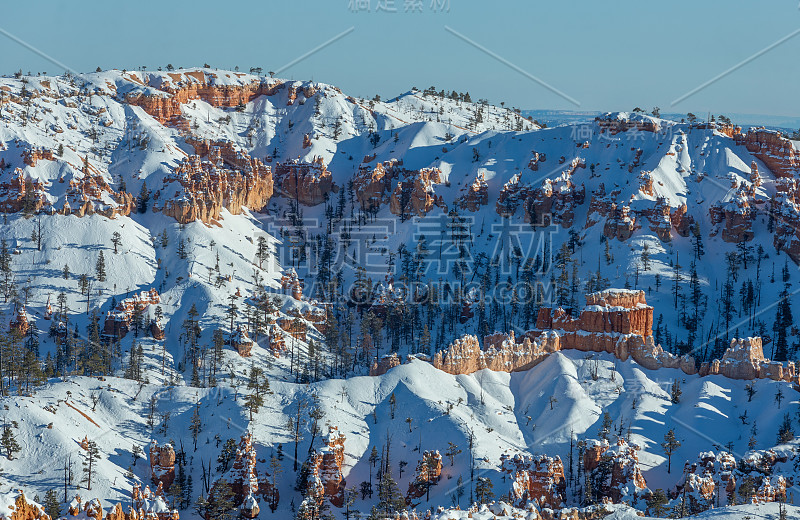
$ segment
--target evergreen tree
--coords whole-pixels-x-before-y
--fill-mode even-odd
[[[197,439],[199,434],[202,430],[202,423],[201,418],[199,412],[199,401],[195,407],[192,415],[189,428],[191,432],[194,446],[194,451],[197,451]]]
[[[668,499],[663,489],[656,489],[647,500],[647,506],[649,510],[649,513],[657,517],[663,516],[667,511]]]
[[[52,519],[56,519],[60,518],[61,512],[61,505],[57,495],[57,492],[53,489],[49,489],[45,494],[44,502],[43,504],[46,514]]]
[[[681,446],[681,442],[675,437],[674,429],[670,429],[664,437],[664,441],[661,446],[664,452],[668,459],[668,473],[672,472],[671,471],[671,458],[675,451]]]
[[[483,504],[490,502],[494,497],[493,484],[490,478],[486,477],[476,477],[475,493],[478,503]]]
[[[104,255],[102,251],[100,251],[95,267],[96,271],[96,276],[98,281],[103,282],[106,280],[106,275]]]
[[[405,500],[401,491],[395,480],[393,479],[390,468],[387,461],[381,472],[378,484],[378,501],[377,508],[380,513],[388,517],[394,517],[395,513],[403,511],[406,507]]]
[[[149,190],[148,192],[146,181],[144,181],[141,188],[140,193],[137,199],[137,206],[139,213],[146,213],[149,199]]]
[[[778,435],[778,443],[782,444],[790,442],[794,439],[794,433],[791,420],[788,413],[786,413],[779,428]]]
[[[224,479],[220,479],[214,486],[211,493],[208,498],[205,518],[209,520],[232,520],[234,517],[234,511],[235,505],[234,500],[235,496],[228,482]]]
[[[91,490],[92,482],[94,481],[95,473],[95,466],[100,456],[99,449],[95,441],[88,441],[87,447],[83,452],[83,477],[80,483],[85,483],[88,490]]]
[[[603,421],[600,429],[598,432],[598,437],[607,441],[608,441],[612,430],[612,418],[608,412],[604,412],[603,417]]]
[[[259,268],[263,268],[263,263],[269,256],[269,250],[266,238],[263,235],[258,237],[257,242],[256,256],[258,263]]]
[[[14,454],[20,451],[20,447],[14,435],[10,425],[4,425],[3,428],[2,436],[0,436],[0,444],[5,451],[8,459],[13,461]]]
[[[680,402],[680,398],[682,394],[682,391],[680,387],[680,382],[676,379],[672,382],[671,391],[671,402],[676,404]]]
[[[120,233],[118,231],[114,231],[112,235],[111,241],[113,245],[114,249],[114,253],[117,254],[122,241]]]

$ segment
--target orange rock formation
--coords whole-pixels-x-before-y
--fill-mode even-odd
[[[174,466],[175,462],[175,452],[173,446],[167,443],[162,446],[158,445],[157,441],[153,440],[150,446],[150,459],[151,473],[153,481],[168,489],[174,480],[175,474]]]

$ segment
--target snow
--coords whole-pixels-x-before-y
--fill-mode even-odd
[[[3,396],[7,421],[12,421],[23,453],[4,463],[3,504],[21,486],[32,497],[58,485],[65,459],[80,473],[80,439],[96,440],[101,453],[92,493],[107,504],[128,500],[134,482],[150,482],[148,460],[132,461],[132,447],[172,441],[192,458],[196,492],[202,479],[198,461],[217,460],[216,437],[237,439],[245,429],[252,432],[260,459],[268,459],[280,443],[289,454],[290,438],[284,427],[301,400],[316,396],[328,422],[346,436],[345,478],[353,486],[369,478],[369,452],[391,433],[395,461],[406,460],[412,469],[420,455],[416,448],[444,450],[449,440],[465,450],[470,433],[475,434],[475,459],[500,493],[508,491],[498,471],[500,455],[545,453],[565,460],[571,436],[596,438],[604,411],[642,447],[639,457],[649,488],[674,488],[680,476],[674,468],[717,445],[733,442],[736,452],[746,454],[749,434],[738,417],[745,411],[758,424],[757,449],[771,448],[784,413],[796,417],[797,395],[787,384],[766,380],[755,381],[757,399],[749,402],[744,381],[688,376],[677,370],[649,371],[603,354],[555,353],[529,371],[511,374],[485,371],[452,377],[424,362],[430,351],[382,376],[325,380],[307,385],[295,382],[286,358],[276,359],[254,339],[253,358],[242,359],[229,347],[224,352],[225,373],[216,388],[190,388],[181,329],[193,304],[199,312],[205,345],[216,328],[227,330],[227,299],[240,290],[244,298],[253,297],[256,238],[264,235],[274,253],[257,272],[271,296],[279,296],[282,315],[319,308],[312,300],[296,301],[280,289],[281,274],[294,272],[305,281],[304,293],[313,298],[311,267],[290,265],[280,230],[288,201],[275,196],[263,213],[223,214],[218,227],[196,222],[184,225],[152,212],[115,217],[51,215],[29,218],[18,213],[5,215],[2,234],[19,253],[13,261],[18,280],[31,284],[26,310],[41,328],[48,303],[55,308],[58,294],[64,292],[71,311],[70,329],[86,330],[92,310],[105,314],[117,302],[154,287],[159,291],[166,341],[127,335],[114,366],[116,376],[122,376],[133,343],[143,346],[147,384],[108,376],[104,381],[80,376],[52,379],[33,395]],[[662,133],[633,132],[600,135],[597,123],[588,124],[590,135],[578,139],[579,125],[542,129],[527,121],[519,133],[513,111],[485,105],[481,123],[471,122],[479,105],[410,92],[386,102],[352,98],[329,84],[293,81],[235,111],[194,99],[180,108],[196,137],[231,140],[252,156],[262,159],[276,151],[276,161],[324,159],[338,187],[344,189],[365,156],[375,154],[374,162],[403,159],[405,169],[441,168],[444,179],[431,188],[449,206],[479,175],[485,179],[490,204],[468,218],[474,238],[468,249],[473,259],[496,254],[503,223],[493,205],[504,186],[585,186],[586,202],[576,208],[573,227],[582,243],[574,257],[581,280],[598,271],[623,295],[641,289],[671,334],[685,340],[688,332],[677,323],[690,304],[676,308],[671,290],[676,259],[685,280],[693,256],[691,235],[661,242],[643,218],[629,241],[608,240],[612,264],[603,261],[603,220],[588,226],[589,203],[603,183],[609,200],[641,210],[661,197],[671,209],[685,204],[702,231],[706,253],[695,266],[710,307],[698,333],[703,342],[719,322],[719,289],[725,281],[726,255],[736,251],[707,220],[711,206],[738,200],[733,184],[749,188],[753,156],[721,133],[639,114],[615,113],[604,118],[657,123]],[[278,84],[280,80],[218,70],[190,69],[170,72],[99,72],[71,78],[30,78],[26,88],[39,92],[30,105],[37,124],[19,124],[26,107],[16,102],[4,104],[0,157],[13,167],[1,173],[4,183],[16,168],[47,185],[53,207],[76,206],[66,191],[70,181],[81,181],[84,157],[111,188],[137,194],[144,183],[154,190],[192,150],[178,129],[161,125],[141,109],[121,102],[123,95],[163,94],[158,88],[196,82],[201,73],[216,85]],[[759,281],[759,304],[749,314],[762,317],[770,333],[775,303],[784,285],[779,273],[788,257],[775,250],[766,215],[757,215],[751,249],[762,247],[767,256],[738,270],[736,292],[743,280]],[[436,207],[430,214],[372,238],[373,227],[360,228],[364,249],[384,261],[402,245],[413,252],[422,229],[443,216]],[[249,367],[264,367],[273,392],[251,422],[241,400]],[[448,482],[468,473],[468,459],[462,454],[453,466],[445,465],[443,479],[423,508],[450,503]],[[79,274],[93,274],[99,251],[104,253],[108,281],[94,285],[89,304],[76,288]],[[32,167],[22,163],[21,152],[33,146],[55,150],[63,143],[64,156]],[[761,161],[755,160],[764,183],[755,190],[757,203],[775,197],[778,180]],[[435,350],[478,328],[474,320],[433,334]],[[660,444],[671,427],[683,441],[668,475]],[[279,514],[289,516],[294,481],[289,457],[285,459]],[[735,518],[744,511],[775,516],[773,505],[722,509],[704,518]],[[326,234],[324,206],[302,209],[312,233]],[[195,453],[187,432],[192,412],[199,401],[204,425]],[[85,82],[97,93],[71,107],[55,95],[78,92]],[[570,238],[565,228],[545,230],[551,254]],[[761,335],[745,312],[730,336]],[[382,264],[370,277],[399,291]],[[653,179],[654,197],[638,190],[642,170]],[[680,403],[670,402],[669,386],[680,379],[684,396]],[[632,278],[646,244],[652,266]],[[429,281],[456,282],[454,273],[431,270]],[[534,324],[496,322],[489,328],[526,330]],[[29,239],[41,219],[43,242],[41,252]],[[340,265],[345,286],[353,282],[356,265]],[[146,424],[150,399],[155,398],[159,410],[153,425]],[[527,167],[534,151],[547,156],[534,172]],[[41,335],[41,354],[55,351],[54,341]],[[124,244],[115,255],[109,237],[119,231]],[[21,91],[22,80],[2,77],[0,84]],[[787,396],[780,408],[771,404],[778,387]],[[388,403],[393,392],[400,404],[392,421]],[[217,256],[226,284],[215,287]],[[160,432],[161,413],[171,415],[166,433]],[[631,510],[619,510],[608,518],[633,518]],[[186,260],[177,257],[181,239],[189,252]],[[563,171],[582,161],[586,166],[567,176]],[[404,490],[413,471],[397,477]],[[789,261],[791,291],[798,275]],[[375,218],[393,218],[385,205]],[[372,130],[381,138],[375,147],[368,141]],[[308,344],[296,340],[297,350],[305,356]],[[297,88],[297,99],[289,104],[288,89]],[[308,431],[298,453],[308,453]],[[466,518],[451,510],[440,518]],[[627,171],[641,149],[640,165]],[[491,518],[487,507],[473,518]],[[312,139],[309,148],[301,147],[305,133]],[[63,265],[70,266],[70,279],[62,278]],[[87,135],[102,126],[96,142]],[[375,501],[357,501],[364,511]],[[597,361],[600,378],[590,376]],[[400,356],[415,345],[402,344]],[[522,222],[519,208],[512,222]],[[795,310],[800,297],[791,293]],[[136,478],[125,477],[129,465]]]

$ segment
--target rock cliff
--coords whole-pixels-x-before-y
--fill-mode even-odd
[[[800,154],[791,141],[784,136],[781,132],[769,130],[762,128],[750,128],[746,134],[737,133],[734,137],[736,143],[745,146],[747,150],[764,163],[775,176],[791,178],[796,177],[800,169]]]
[[[164,184],[161,190],[153,194],[153,212],[160,211],[184,224],[196,220],[200,220],[207,224],[217,221],[223,208],[234,214],[240,214],[243,207],[256,211],[260,210],[266,205],[273,193],[273,181],[271,169],[260,161],[237,149],[232,144],[221,143],[195,142],[196,149],[207,155],[207,160],[203,160],[199,154],[186,157],[173,172],[164,178]]]
[[[275,180],[276,188],[286,199],[295,200],[304,205],[311,206],[321,204],[331,192],[335,192],[339,189],[334,185],[331,173],[327,169],[322,157],[314,157],[310,164],[296,160],[285,163],[278,163],[275,167]]]

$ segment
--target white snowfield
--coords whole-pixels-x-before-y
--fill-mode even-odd
[[[28,497],[41,496],[50,488],[62,493],[63,465],[71,460],[76,476],[80,476],[80,441],[85,437],[96,442],[101,454],[91,492],[84,489],[72,492],[99,497],[106,509],[118,501],[126,504],[134,482],[149,483],[149,465],[146,458],[133,463],[133,445],[147,449],[152,439],[182,448],[193,463],[194,492],[200,492],[200,461],[215,461],[219,452],[215,439],[239,438],[246,428],[252,432],[259,460],[268,459],[282,443],[285,455],[280,486],[281,497],[293,496],[292,456],[293,444],[285,426],[300,400],[316,395],[325,414],[321,423],[335,425],[346,436],[344,476],[352,487],[369,478],[371,447],[384,445],[387,434],[391,437],[395,477],[404,493],[414,473],[407,468],[398,479],[397,464],[403,460],[414,466],[423,450],[445,450],[451,441],[463,449],[451,466],[445,458],[442,481],[432,488],[430,502],[420,499],[414,502],[419,511],[440,505],[451,505],[458,477],[469,478],[468,436],[473,433],[477,475],[493,479],[496,496],[506,495],[511,486],[498,470],[502,453],[559,455],[568,461],[569,438],[596,438],[605,410],[614,417],[614,429],[630,430],[631,441],[642,447],[639,458],[649,488],[673,489],[681,477],[683,460],[694,461],[700,452],[731,442],[736,454],[747,453],[748,431],[742,432],[740,416],[745,412],[758,426],[756,450],[772,447],[783,413],[796,414],[798,402],[794,393],[778,407],[764,406],[758,399],[771,401],[779,382],[756,381],[756,398],[748,403],[744,382],[716,376],[704,378],[687,376],[676,370],[647,371],[630,361],[622,363],[602,354],[589,359],[580,352],[558,353],[529,371],[510,374],[483,371],[467,376],[452,376],[437,370],[424,361],[412,361],[382,376],[335,379],[307,385],[273,381],[264,405],[250,423],[240,393],[236,402],[231,388],[198,389],[185,386],[140,385],[126,379],[73,377],[64,382],[52,381],[31,397],[4,397],[6,422],[18,424],[14,432],[22,448],[19,458],[3,461],[7,489],[23,488]],[[665,457],[659,445],[668,429],[674,429],[683,446],[673,455],[672,474],[667,474]],[[195,452],[188,425],[198,401],[203,424]],[[675,377],[683,380],[683,399],[676,405],[670,401],[669,388]],[[309,448],[310,432],[299,445],[299,459],[304,460]],[[156,410],[153,427],[147,423],[151,398],[155,398]],[[367,511],[378,497],[355,503],[358,510]],[[290,515],[290,499],[282,499],[279,511]],[[394,420],[391,416],[390,396],[394,394],[398,403]],[[558,396],[554,409],[550,411],[549,396]],[[463,510],[469,506],[467,495],[459,501]],[[591,377],[597,361],[599,379]],[[135,478],[125,477],[129,467]],[[92,394],[100,397],[94,406]],[[163,429],[165,413],[170,415]]]

